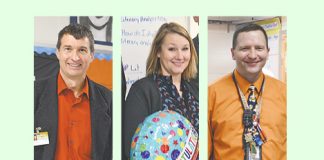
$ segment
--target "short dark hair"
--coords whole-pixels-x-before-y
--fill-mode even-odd
[[[64,35],[67,34],[71,35],[76,39],[88,38],[90,44],[90,50],[92,54],[94,51],[94,38],[92,33],[88,28],[83,25],[79,24],[71,24],[65,27],[59,32],[58,37],[56,48],[59,49],[61,45],[61,40]]]
[[[249,24],[248,24],[242,27],[238,28],[235,32],[233,36],[232,48],[235,48],[237,44],[237,39],[239,34],[243,32],[255,31],[259,31],[258,30],[262,32],[263,33],[265,37],[267,49],[268,47],[269,49],[268,44],[268,37],[266,32],[263,27],[257,24],[251,23]]]

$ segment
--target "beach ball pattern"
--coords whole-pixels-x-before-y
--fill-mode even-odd
[[[198,134],[193,127],[190,122],[184,117],[176,112],[168,110],[160,111],[154,113],[149,116],[140,124],[136,130],[132,140],[130,155],[131,160],[170,160],[187,159],[179,157],[188,157],[188,159],[195,150],[198,142]]]

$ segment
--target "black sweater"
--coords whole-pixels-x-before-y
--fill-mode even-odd
[[[130,148],[132,137],[134,135],[135,131],[138,126],[146,117],[155,112],[162,110],[162,102],[157,84],[154,80],[153,76],[148,76],[137,81],[133,84],[130,90],[126,99],[125,106],[123,106],[123,146],[123,159],[129,158]],[[191,81],[187,83],[189,90],[193,96],[199,99],[199,89],[197,85]]]

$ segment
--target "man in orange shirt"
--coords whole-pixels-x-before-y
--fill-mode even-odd
[[[34,147],[34,160],[46,160],[50,159],[63,160],[72,160],[76,159],[81,160],[108,160],[112,159],[112,92],[106,88],[92,81],[86,76],[86,72],[90,64],[94,58],[94,39],[90,30],[83,25],[75,24],[71,24],[62,29],[59,33],[56,49],[56,55],[58,59],[60,67],[59,73],[55,76],[40,80],[35,81],[34,110],[34,126],[37,131],[49,134],[45,139],[49,140],[49,144],[45,143]]]
[[[261,26],[254,24],[249,24],[235,31],[233,38],[233,45],[231,51],[233,60],[236,60],[236,67],[234,71],[218,80],[213,84],[209,86],[208,93],[208,123],[209,129],[208,140],[209,138],[208,148],[209,158],[213,159],[238,160],[238,159],[251,160],[259,160],[263,159],[270,160],[282,160],[286,159],[286,140],[287,136],[286,127],[286,85],[278,80],[264,74],[262,70],[269,55],[268,38],[266,32]]]

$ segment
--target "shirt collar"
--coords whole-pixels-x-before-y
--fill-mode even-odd
[[[58,75],[57,86],[58,84],[57,94],[60,95],[64,91],[70,88],[67,87],[67,86],[60,73]],[[88,97],[86,98],[89,98],[89,90],[88,83],[88,79],[86,76],[85,81],[85,85],[83,87],[80,95],[84,94]]]
[[[256,88],[256,92],[259,94],[262,83],[264,76],[265,75],[261,72],[259,75],[258,79],[252,84],[249,83],[251,82],[248,82],[245,78],[241,76],[237,70],[235,68],[234,74],[237,80],[237,82],[241,90],[245,93],[247,93],[250,85],[254,85]]]

